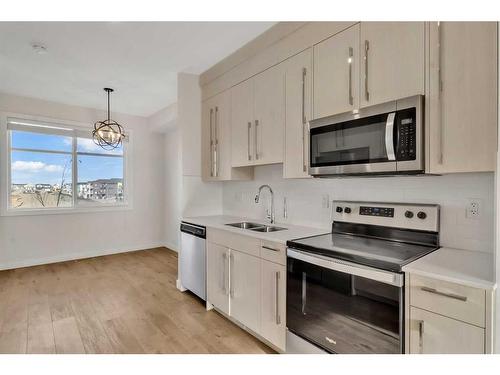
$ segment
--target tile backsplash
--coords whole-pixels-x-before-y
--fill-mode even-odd
[[[242,216],[252,218],[264,218],[269,196],[268,191],[263,191],[260,203],[256,205],[254,198],[260,185],[269,184],[275,192],[276,221],[299,225],[319,227],[329,230],[331,223],[331,200],[348,200],[386,202],[432,203],[441,205],[440,239],[442,246],[489,252],[493,252],[494,240],[494,173],[484,173],[456,174],[441,176],[398,177],[371,177],[324,179],[282,179],[282,164],[255,167],[255,180],[239,182],[233,181],[223,183],[223,214]],[[466,205],[470,199],[478,200],[480,204],[478,218],[466,218]],[[287,219],[284,218],[284,197],[287,202]]]

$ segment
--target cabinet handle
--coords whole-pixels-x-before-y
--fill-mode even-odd
[[[423,349],[424,339],[423,334],[424,336],[424,322],[425,321],[421,320],[418,322],[419,326],[419,350],[420,354],[423,354]]]
[[[426,292],[442,296],[458,300],[465,302],[467,301],[467,297],[451,293],[441,292],[433,288],[425,287],[421,287],[420,289],[425,292]]]
[[[255,120],[255,137],[254,141],[255,147],[255,159],[257,160],[259,159],[258,142],[258,131],[259,121],[257,120]]]
[[[369,101],[369,97],[368,80],[368,76],[369,72],[368,65],[369,62],[368,57],[369,45],[369,41],[367,40],[365,40],[364,50],[365,74],[364,80],[365,82],[365,100],[368,101]]]
[[[353,48],[349,46],[348,63],[348,76],[349,80],[348,95],[349,104],[352,106],[354,101],[352,89],[352,72],[353,52]]]
[[[250,142],[251,122],[248,122],[247,142],[247,149],[248,159],[249,161],[253,159],[252,158],[250,151]]]
[[[210,134],[210,176],[214,178],[214,164],[213,160],[214,154],[214,150],[213,131],[213,120],[212,122],[213,114],[213,108],[210,108],[209,122]]]
[[[280,273],[278,270],[275,274],[275,320],[277,325],[280,325],[281,323],[281,319],[279,311],[279,285]]]
[[[233,280],[234,266],[234,257],[232,253],[231,252],[229,256],[230,262],[230,267],[229,273],[230,277],[229,284],[229,294],[231,298],[234,298],[234,284]]]
[[[218,108],[216,105],[215,109],[214,120],[214,139],[215,137],[214,146],[214,177],[218,177],[219,168],[218,153]]]
[[[281,250],[273,248],[263,245],[262,248],[276,252],[278,252]]]
[[[441,22],[437,21],[437,29],[438,39],[437,43],[438,51],[438,95],[439,127],[439,149],[438,164],[443,164],[443,158],[444,136],[442,102],[443,81],[442,80],[442,45],[441,47],[442,39],[442,27]]]
[[[307,120],[305,112],[305,82],[307,73],[307,69],[304,67],[302,71],[302,131],[303,153],[303,172],[307,171],[306,157],[307,159],[306,152],[306,143],[305,130],[307,122]]]
[[[223,290],[225,295],[227,295],[227,290],[226,286],[227,282],[226,275],[226,262],[227,254],[224,252],[222,255],[222,290]]]

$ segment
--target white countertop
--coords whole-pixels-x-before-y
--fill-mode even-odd
[[[212,228],[226,230],[235,233],[284,244],[289,240],[328,233],[331,231],[329,229],[325,229],[291,225],[290,224],[278,223],[270,224],[264,220],[260,219],[254,219],[222,215],[212,216],[184,217],[182,221],[207,227],[208,228]],[[247,229],[241,229],[225,225],[225,224],[242,222],[247,221],[267,225],[271,225],[279,227],[286,228],[286,230],[265,233],[263,232],[258,232]]]
[[[493,254],[476,251],[464,250],[443,247],[403,267],[403,271],[420,275],[473,287],[491,290],[496,288],[496,284],[494,278],[494,266],[495,266]]]

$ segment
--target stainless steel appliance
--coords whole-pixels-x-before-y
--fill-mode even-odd
[[[358,202],[338,202],[332,202],[334,207],[332,233],[287,242],[287,352],[308,351],[321,350],[334,353],[404,353],[404,277],[401,267],[439,248],[439,206],[432,205]],[[297,349],[298,342],[302,348]]]
[[[181,222],[180,228],[181,234],[180,270],[180,277],[182,286],[195,294],[202,299],[206,301],[206,228],[201,226],[185,222]]]
[[[377,174],[414,174],[423,173],[425,168],[424,159],[424,123],[423,96],[419,95],[329,117],[316,120],[310,122],[310,164],[309,173],[316,177],[324,177],[344,175]]]

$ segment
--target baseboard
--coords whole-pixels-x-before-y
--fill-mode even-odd
[[[77,253],[64,254],[56,256],[40,258],[34,258],[18,261],[4,263],[0,264],[0,270],[5,270],[40,265],[88,258],[107,255],[130,252],[155,248],[162,247],[172,248],[163,243],[153,243],[127,248],[106,250],[102,251],[77,252]]]
[[[179,250],[177,245],[173,243],[172,243],[169,241],[165,241],[164,246],[178,253],[179,253]]]

